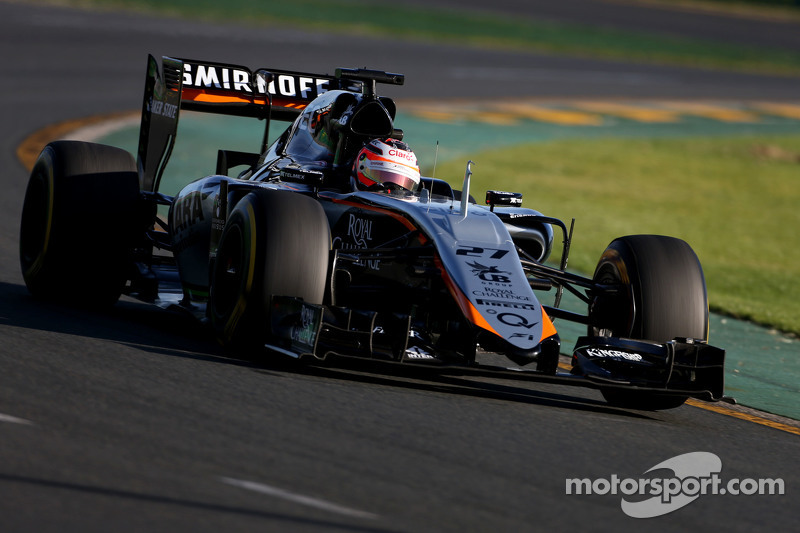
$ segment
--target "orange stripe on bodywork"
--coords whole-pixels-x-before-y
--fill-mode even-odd
[[[552,336],[557,334],[557,330],[543,307],[541,307],[542,315],[542,336],[540,342]]]
[[[261,96],[251,96],[242,93],[212,90],[184,88],[181,95],[181,100],[191,102],[218,104],[233,103],[244,103],[266,105],[266,99]],[[272,107],[302,110],[308,105],[305,103],[297,103],[285,98],[273,98]]]
[[[449,275],[440,258],[436,255],[435,263],[442,273],[442,277],[445,284],[461,310],[467,319],[474,324],[500,337],[502,337],[496,331],[485,319],[475,307],[466,295],[462,292]]]
[[[307,107],[307,103],[296,103],[289,101],[291,100],[274,98],[273,101],[272,106],[275,107],[289,108],[293,109],[302,110]]]
[[[442,277],[449,291],[456,301],[464,315],[474,324],[502,338],[502,337],[486,320],[475,307],[469,299],[458,287],[447,272],[440,258],[436,255],[435,262],[442,273]],[[539,343],[557,334],[557,330],[543,307],[541,307],[542,319],[542,334]]]
[[[194,89],[183,89],[180,100],[185,101],[212,103],[256,103],[265,104],[264,98],[259,98],[244,96],[239,93],[235,93],[219,91],[210,91]]]

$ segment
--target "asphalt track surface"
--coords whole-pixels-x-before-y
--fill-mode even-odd
[[[728,11],[707,9],[715,3],[706,1],[706,9],[688,5],[676,6],[677,2],[662,2],[627,0],[494,0],[489,3],[482,0],[406,0],[410,3],[489,13],[524,17],[544,22],[575,24],[646,33],[672,37],[682,37],[749,46],[761,46],[800,52],[800,26],[796,20],[777,20],[773,17],[755,15],[751,12],[738,14]]]
[[[413,98],[518,96],[586,94],[780,99],[796,97],[797,80],[421,45],[281,30],[269,31],[0,2],[0,144],[3,191],[0,208],[0,531],[443,531],[624,530],[645,525],[651,531],[698,530],[793,530],[800,516],[794,495],[800,482],[797,435],[690,406],[657,414],[608,408],[594,390],[493,380],[441,379],[358,368],[301,368],[276,362],[256,364],[226,357],[197,326],[183,318],[126,300],[104,315],[35,301],[26,294],[17,262],[18,222],[27,177],[14,152],[25,136],[55,122],[138,108],[147,52],[309,71],[329,71],[340,65],[366,65],[406,73],[409,81],[402,94]],[[667,458],[700,450],[720,456],[723,480],[782,478],[786,496],[707,495],[668,515],[643,521],[630,518],[620,510],[620,495],[565,495],[566,478],[636,478]],[[537,74],[539,83],[514,83],[485,76],[499,68]]]

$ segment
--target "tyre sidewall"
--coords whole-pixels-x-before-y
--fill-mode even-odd
[[[264,315],[265,311],[262,300],[253,296],[261,292],[260,285],[263,275],[261,269],[264,259],[264,245],[258,241],[257,219],[260,214],[260,207],[255,196],[250,194],[239,201],[229,216],[219,242],[218,251],[212,267],[210,286],[209,317],[218,339],[224,345],[230,345],[240,336],[241,332],[255,329],[258,317]],[[235,269],[235,276],[230,272]]]
[[[302,299],[306,302],[319,305],[325,299],[330,243],[330,232],[324,211],[317,200],[296,193],[263,189],[247,194],[232,210],[222,234],[211,272],[209,316],[218,339],[222,344],[235,347],[251,347],[263,343],[268,337],[270,329],[270,306],[273,296],[285,296]],[[228,273],[234,264],[238,265],[235,282]]]
[[[610,301],[594,300],[593,312],[616,313],[609,321],[614,336],[658,342],[667,342],[677,337],[683,337],[704,340],[708,340],[708,302],[704,276],[697,256],[686,242],[676,238],[654,235],[636,235],[615,239],[608,247],[598,263],[594,276],[594,282],[604,284],[620,284],[621,293]]]
[[[20,262],[25,282],[32,294],[46,299],[67,300],[83,305],[105,305],[115,302],[121,293],[134,242],[139,206],[138,176],[133,158],[126,151],[113,147],[75,141],[57,141],[46,146],[33,168],[25,195],[20,231]]]

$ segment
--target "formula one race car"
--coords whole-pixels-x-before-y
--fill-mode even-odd
[[[695,254],[685,242],[671,237],[641,235],[616,238],[602,254],[592,279],[565,271],[572,232],[563,222],[522,206],[521,194],[488,190],[484,206],[470,196],[470,163],[460,190],[439,179],[422,177],[414,155],[395,126],[396,104],[376,92],[377,83],[403,85],[403,75],[363,69],[337,69],[335,76],[262,69],[254,72],[242,66],[163,58],[162,65],[149,56],[137,160],[120,148],[74,141],[57,141],[45,146],[32,172],[23,207],[20,243],[21,264],[27,288],[36,296],[99,305],[112,304],[123,294],[154,304],[187,310],[211,326],[220,342],[245,355],[254,350],[318,361],[331,354],[430,367],[434,372],[494,375],[598,387],[611,404],[642,409],[679,407],[689,396],[711,401],[723,399],[723,350],[708,345],[708,305],[703,271]],[[157,191],[172,149],[182,109],[258,118],[266,123],[260,153],[219,150],[216,174],[190,182],[173,198]],[[571,351],[571,372],[559,372],[560,339],[551,317],[578,322],[588,330]],[[586,303],[586,314],[565,311],[559,307],[564,288]],[[479,351],[503,354],[517,367],[488,366],[476,360]],[[560,262],[548,264],[556,230],[563,241]],[[290,123],[276,141],[268,143],[270,125],[277,120]],[[536,293],[555,292],[554,306],[542,305]],[[233,178],[227,175],[234,167],[245,168]],[[158,206],[168,206],[168,216],[159,215]]]

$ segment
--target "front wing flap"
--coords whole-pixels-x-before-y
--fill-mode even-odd
[[[709,400],[720,400],[724,393],[724,367],[725,351],[699,340],[678,338],[666,343],[658,343],[610,337],[587,337],[577,339],[572,360],[572,373],[608,387],[640,388],[673,392]]]

